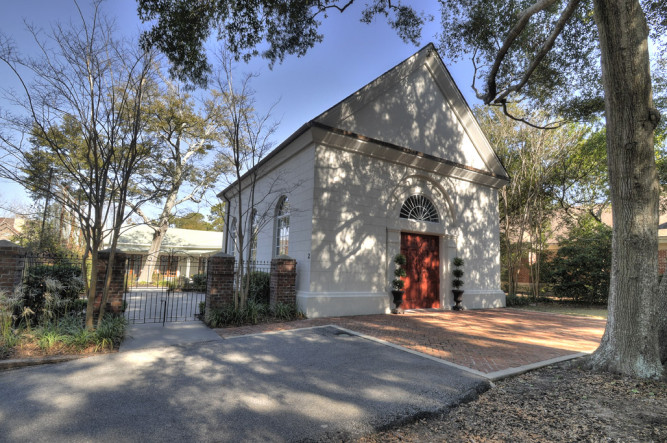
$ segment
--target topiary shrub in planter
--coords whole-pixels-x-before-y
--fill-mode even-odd
[[[452,262],[454,268],[452,272],[454,278],[452,281],[452,292],[454,296],[455,304],[453,308],[455,310],[461,310],[465,309],[461,306],[462,298],[464,291],[460,289],[464,283],[460,278],[464,276],[464,272],[461,268],[463,267],[464,263],[463,259],[459,257],[455,257]]]
[[[403,278],[407,276],[407,273],[404,267],[407,262],[405,255],[401,254],[397,254],[393,260],[396,265],[396,269],[394,271],[394,278],[391,283],[391,290],[395,307],[392,313],[401,313],[400,305],[402,304],[404,292],[404,283]]]

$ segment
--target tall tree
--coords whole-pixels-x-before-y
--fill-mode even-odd
[[[91,18],[85,18],[79,9],[81,22],[67,26],[55,25],[47,39],[42,39],[36,29],[31,30],[41,52],[41,58],[22,57],[16,53],[7,36],[0,35],[0,59],[16,76],[24,90],[9,97],[24,113],[3,114],[0,129],[0,146],[4,160],[0,164],[0,174],[43,195],[48,195],[76,214],[86,245],[83,269],[86,276],[88,258],[92,263],[85,325],[92,330],[95,298],[97,292],[98,254],[107,235],[111,237],[111,262],[113,262],[120,225],[126,216],[125,207],[129,184],[138,166],[150,150],[142,141],[143,120],[141,110],[146,99],[145,93],[153,75],[153,62],[149,53],[141,52],[114,38],[113,28],[101,14],[99,2],[94,2]],[[46,164],[53,168],[58,187],[44,174],[40,174],[32,168]],[[104,312],[110,273],[103,289],[100,321]]]
[[[535,297],[539,291],[541,257],[552,230],[556,228],[554,223],[557,214],[562,214],[563,210],[573,204],[580,208],[582,193],[590,211],[604,206],[604,200],[596,197],[604,194],[607,183],[599,181],[596,173],[605,166],[605,155],[600,156],[598,151],[589,149],[589,128],[583,125],[567,124],[551,131],[546,131],[525,125],[505,116],[500,108],[476,107],[475,113],[481,126],[513,180],[499,192],[501,237],[503,244],[502,263],[508,274],[509,292],[514,294],[516,290],[516,274],[524,263],[531,263],[531,291]],[[549,122],[549,117],[543,112],[532,112],[531,121]],[[510,104],[509,109],[515,112],[523,112],[519,106]]]
[[[147,193],[161,196],[162,208],[157,220],[152,220],[135,204],[129,203],[153,231],[152,239],[146,260],[142,267],[139,279],[143,281],[150,281],[166,232],[179,205],[188,202],[200,202],[203,195],[214,185],[218,175],[225,172],[222,164],[203,164],[212,148],[214,128],[209,115],[204,115],[198,110],[193,98],[177,84],[165,81],[166,86],[145,111],[147,115],[147,129],[152,135],[156,144],[152,154],[152,176],[161,178],[153,181],[154,187]],[[139,198],[145,197],[138,193]]]
[[[219,58],[219,69],[213,81],[212,97],[207,104],[217,128],[216,135],[219,148],[218,153],[219,162],[231,165],[232,170],[228,177],[231,188],[230,192],[235,196],[232,216],[238,220],[231,229],[235,251],[238,261],[238,272],[235,291],[235,308],[245,308],[248,294],[250,273],[246,266],[250,266],[252,245],[257,231],[270,218],[271,210],[274,206],[271,202],[279,198],[281,190],[277,188],[278,179],[274,180],[269,186],[259,192],[256,188],[259,171],[255,168],[272,147],[270,139],[278,126],[271,119],[271,109],[262,115],[255,108],[254,93],[250,87],[253,74],[245,74],[237,81],[233,74],[233,60],[223,51]],[[264,208],[262,213],[257,212],[257,208]]]
[[[667,3],[659,0],[480,0],[440,0],[443,26],[442,45],[447,56],[470,55],[477,69],[473,89],[482,81],[477,93],[484,103],[504,108],[513,100],[530,100],[530,104],[552,110],[554,115],[580,119],[603,113],[606,119],[607,156],[614,225],[608,323],[601,345],[591,359],[594,367],[644,377],[659,377],[663,372],[659,343],[667,342],[667,320],[658,314],[660,308],[667,308],[667,278],[658,291],[657,240],[659,190],[654,155],[654,135],[661,116],[653,103],[649,53],[649,36],[659,51],[664,49],[667,26]],[[139,13],[143,20],[158,20],[144,38],[145,45],[153,44],[164,51],[175,64],[175,73],[200,81],[205,78],[206,68],[203,43],[214,26],[228,42],[229,49],[237,56],[252,56],[261,42],[267,41],[268,49],[261,54],[271,60],[280,60],[285,53],[302,54],[320,40],[317,18],[334,9],[342,11],[355,1],[316,1],[302,0],[278,5],[269,0],[247,3],[229,1],[200,3],[190,8],[185,0],[139,0]],[[403,36],[418,36],[419,16],[409,7],[386,0],[374,0],[364,9],[363,21],[379,14],[389,14],[390,21]],[[659,333],[661,321],[665,326],[663,335]]]
[[[641,3],[637,0],[596,0],[592,2],[551,0],[514,2],[441,0],[444,26],[443,44],[452,54],[471,53],[479,71],[476,77],[484,83],[477,96],[487,104],[499,106],[506,110],[508,102],[528,97],[534,106],[551,109],[570,118],[583,118],[604,111],[611,202],[613,211],[613,251],[607,327],[600,346],[591,359],[593,367],[644,377],[658,377],[664,372],[658,343],[666,338],[658,333],[662,319],[657,308],[665,304],[667,290],[658,292],[657,238],[659,190],[654,155],[654,136],[660,117],[652,99],[649,51],[649,33],[657,46],[664,44],[660,38],[667,26],[667,8],[664,3],[648,0]]]
[[[180,216],[174,217],[171,223],[175,228],[187,229],[200,230],[206,230],[208,231],[213,230],[211,224],[206,221],[204,215],[198,212],[190,212]]]

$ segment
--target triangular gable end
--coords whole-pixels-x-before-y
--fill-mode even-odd
[[[333,127],[406,148],[502,177],[507,177],[507,173],[480,128],[470,109],[433,45],[429,44],[415,54],[320,115],[314,121]]]

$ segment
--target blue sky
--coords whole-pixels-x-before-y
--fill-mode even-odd
[[[259,111],[264,111],[277,102],[273,115],[280,124],[274,142],[280,143],[303,124],[405,59],[429,42],[437,43],[439,24],[438,2],[434,0],[422,0],[410,2],[435,18],[424,28],[419,46],[404,43],[380,17],[370,25],[359,22],[360,12],[363,2],[342,14],[334,13],[324,20],[321,29],[325,40],[302,57],[290,56],[270,70],[266,60],[258,58],[247,64],[240,62],[236,69],[238,73],[252,72],[259,75],[252,83]],[[34,43],[25,29],[24,20],[47,30],[55,21],[66,22],[79,19],[72,0],[5,0],[0,18],[0,31],[13,38],[22,54],[34,51]],[[103,7],[109,17],[115,17],[119,32],[129,37],[138,35],[142,25],[137,17],[135,0],[108,0]],[[440,54],[469,104],[478,103],[471,89],[472,68],[468,62],[453,63],[445,54]],[[12,184],[0,181],[0,205],[16,200],[25,200],[21,190]],[[5,87],[14,83],[13,75],[3,65],[0,69],[0,85]],[[83,9],[89,9],[89,3],[83,0],[79,3]],[[0,108],[6,106],[0,97]]]

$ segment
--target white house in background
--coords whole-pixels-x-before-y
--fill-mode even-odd
[[[224,236],[222,232],[205,231],[175,228],[169,228],[162,243],[156,267],[162,273],[169,277],[186,277],[205,272],[206,268],[206,261],[209,256],[221,250]],[[142,266],[146,260],[153,236],[153,229],[147,225],[123,226],[117,245],[118,249],[128,255],[130,267],[128,271],[134,276],[138,276]]]
[[[506,297],[500,289],[498,190],[510,180],[433,45],[429,44],[406,60],[304,125],[274,150],[250,172],[257,174],[255,215],[259,222],[252,249],[257,260],[269,260],[279,254],[286,254],[297,260],[297,303],[308,317],[389,313],[391,306],[389,289],[393,274],[393,257],[401,251],[408,259],[404,308],[450,308],[454,304],[451,292],[451,261],[457,255],[465,260],[463,307],[470,308],[504,307]],[[238,198],[235,183],[218,194],[229,202],[228,227],[225,250],[232,254],[237,224],[246,220],[236,220]],[[247,205],[249,194],[247,173],[242,180],[244,188],[240,199]]]

